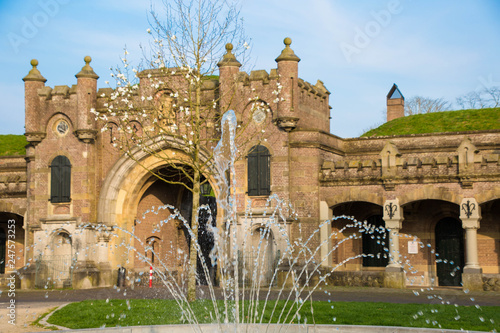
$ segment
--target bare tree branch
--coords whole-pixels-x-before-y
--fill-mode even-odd
[[[435,99],[426,97],[419,96],[415,96],[405,100],[405,115],[409,115],[429,113],[434,112],[445,111],[450,109],[450,103],[442,98]]]

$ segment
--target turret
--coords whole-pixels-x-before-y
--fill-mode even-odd
[[[219,68],[219,80],[220,102],[220,109],[224,111],[228,110],[234,107],[230,103],[235,99],[234,95],[236,92],[236,78],[240,68],[241,64],[236,58],[232,52],[233,46],[230,42],[226,46],[226,53],[223,57],[221,61],[217,64]]]
[[[22,79],[25,83],[25,128],[27,141],[35,145],[39,143],[45,136],[44,132],[40,127],[40,100],[38,94],[38,90],[44,87],[47,80],[43,77],[37,68],[38,64],[38,60],[34,59],[30,61],[33,67],[28,74]]]
[[[294,52],[290,47],[292,40],[288,37],[284,39],[285,48],[276,60],[278,67],[279,82],[282,84],[281,97],[285,99],[279,102],[278,109],[278,116],[277,121],[279,127],[286,131],[290,131],[294,129],[299,119],[296,113],[298,110],[298,95],[299,91],[298,84],[298,63],[301,59],[296,56]]]
[[[76,135],[81,140],[88,143],[94,141],[97,132],[96,130],[95,119],[94,115],[89,111],[96,106],[97,82],[98,76],[93,70],[90,64],[91,60],[92,60],[90,56],[86,56],[84,60],[86,64],[76,76],[77,80],[77,106]]]
[[[388,122],[392,120],[397,118],[404,117],[404,97],[401,93],[397,85],[393,83],[393,85],[387,96],[387,120]]]

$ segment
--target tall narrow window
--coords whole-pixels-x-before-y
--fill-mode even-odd
[[[248,156],[248,196],[270,195],[270,155],[268,150],[266,147],[259,145],[252,147]]]
[[[385,227],[385,223],[380,215],[376,215],[367,219],[367,223],[372,226],[368,232],[364,232],[362,238],[363,254],[367,255],[363,259],[363,267],[385,267],[388,263],[388,233]]]
[[[158,258],[157,257],[159,254],[159,238],[155,237],[150,237],[145,241],[148,245],[146,248],[146,252],[145,256],[151,261],[151,264],[154,264],[158,262]]]
[[[66,157],[61,155],[54,158],[51,164],[51,197],[50,201],[53,203],[62,203],[71,201],[71,165],[69,159]]]

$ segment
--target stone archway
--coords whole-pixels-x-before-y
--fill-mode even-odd
[[[343,262],[342,266],[337,270],[347,272],[374,271],[383,272],[387,263],[387,254],[388,242],[386,233],[384,231],[384,222],[382,218],[383,211],[382,206],[375,203],[364,201],[347,201],[330,208],[334,217],[348,216],[363,224],[366,221],[365,227],[361,227],[349,218],[337,218],[333,220],[331,226],[332,230],[331,245],[334,250],[331,255],[333,267]],[[360,280],[358,285],[369,285],[368,280],[368,275],[361,275],[356,278]]]
[[[109,241],[109,245],[114,249],[106,259],[112,267],[124,267],[133,274],[137,269],[136,255],[146,259],[144,245],[147,235],[134,235],[135,229],[141,213],[138,208],[144,195],[157,179],[151,173],[159,172],[167,167],[165,159],[149,154],[138,149],[132,153],[132,157],[122,156],[109,171],[104,183],[99,197],[97,217],[99,222],[113,229],[113,235]],[[171,139],[164,142],[164,149],[160,153],[165,156],[174,156],[179,163],[190,160],[182,148],[182,143]],[[182,211],[181,203],[182,199],[180,190],[177,188],[170,192],[175,194],[175,202],[165,202],[171,200],[160,200],[155,205],[167,203],[171,204]],[[182,234],[187,235],[182,225],[178,225],[176,231],[178,235],[177,240],[182,239]],[[206,161],[209,154],[202,151],[202,160]],[[171,246],[160,246],[164,253]],[[209,170],[208,175],[216,172]],[[144,270],[143,263],[139,270]],[[175,255],[180,256],[175,249]],[[164,218],[168,218],[169,212]],[[214,220],[219,222],[220,218]],[[217,193],[217,188],[213,189]],[[173,264],[178,266],[178,262]],[[123,244],[131,244],[126,246]],[[162,267],[162,271],[166,269]]]
[[[273,275],[275,269],[274,265],[276,250],[276,244],[273,232],[272,232],[271,228],[259,225],[256,225],[250,233],[250,249],[246,254],[247,258],[245,258],[246,264],[247,262],[248,276],[249,280],[256,285],[267,286],[271,283]]]
[[[500,198],[497,198],[480,204],[480,209],[481,215],[480,226],[477,232],[477,238],[478,248],[482,249],[478,253],[478,263],[481,268],[483,275],[489,277],[484,282],[482,286],[483,290],[491,290],[500,291],[500,219]]]
[[[182,274],[182,269],[186,261],[189,251],[188,240],[184,231],[185,228],[180,217],[175,216],[175,209],[183,215],[181,198],[183,193],[183,188],[178,185],[168,184],[160,180],[153,180],[152,184],[145,184],[146,188],[138,202],[133,231],[135,238],[133,244],[135,251],[133,268],[137,271],[148,272],[151,265],[166,268],[170,271],[178,275]],[[187,215],[181,218],[188,219]]]
[[[59,230],[54,234],[50,243],[50,249],[44,260],[50,270],[48,274],[52,281],[54,287],[59,288],[72,286],[72,278],[73,246],[72,238],[67,230]]]
[[[436,254],[438,245],[441,241],[437,236],[442,234],[438,225],[442,221],[458,221],[460,229],[463,231],[460,221],[460,206],[454,202],[447,201],[439,199],[420,199],[407,202],[401,206],[404,218],[399,234],[400,245],[399,252],[402,257],[406,271],[406,282],[407,286],[438,286],[440,279],[438,275],[442,272],[441,258]],[[436,195],[427,195],[423,197],[436,197]]]

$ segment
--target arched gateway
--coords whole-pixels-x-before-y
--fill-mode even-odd
[[[98,223],[106,226],[107,230],[112,236],[106,239],[109,243],[103,245],[113,251],[102,251],[97,261],[101,263],[109,263],[111,267],[125,267],[131,275],[141,276],[148,272],[152,263],[161,271],[168,270],[181,279],[189,259],[189,243],[191,238],[188,231],[191,220],[192,194],[188,189],[191,185],[188,180],[181,177],[176,180],[177,184],[166,183],[155,175],[175,174],[175,169],[167,165],[165,160],[148,154],[140,150],[135,150],[131,157],[123,156],[115,163],[104,182],[98,205]],[[200,196],[200,205],[209,205],[214,218],[208,219],[207,213],[201,213],[198,221],[199,225],[198,242],[201,247],[201,252],[209,266],[209,272],[213,271],[208,256],[214,241],[209,232],[208,221],[215,227],[217,210],[213,196]],[[177,159],[183,159],[184,153],[179,142],[171,140],[164,143],[163,155],[175,154]],[[199,283],[206,283],[206,278],[199,266]],[[203,158],[209,155],[203,153]]]

